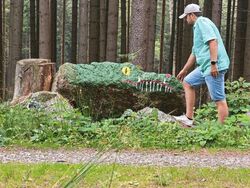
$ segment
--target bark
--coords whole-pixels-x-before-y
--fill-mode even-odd
[[[127,62],[128,60],[128,54],[130,53],[129,48],[130,40],[129,42],[130,36],[130,19],[131,15],[130,17],[131,11],[131,1],[129,0],[127,0],[127,8],[128,6],[127,11],[127,38],[126,36],[127,43],[126,41],[127,46],[126,47],[127,55],[126,59],[127,57]]]
[[[235,44],[234,57],[233,80],[236,80],[243,75],[244,69],[244,57],[246,40],[247,18],[247,12],[248,2],[246,1],[238,1],[237,12],[236,32]]]
[[[204,16],[209,18],[212,19],[212,8],[213,4],[212,6],[213,0],[204,0],[204,7],[203,14]]]
[[[130,38],[129,50],[131,55],[132,53],[133,55],[132,63],[142,68],[142,70],[146,70],[147,68],[147,57],[148,29],[147,31],[148,23],[144,20],[147,20],[147,15],[149,12],[149,1],[139,0],[136,0],[132,1],[132,15]]]
[[[231,56],[230,56],[232,61],[231,66],[229,68],[228,74],[226,74],[226,77],[229,77],[230,80],[233,80],[233,75],[234,63],[233,58],[234,60],[234,52],[233,54],[234,49],[233,47],[235,44],[235,39],[234,41],[235,37],[234,35],[235,31],[235,24],[234,22],[235,18],[235,14],[236,0],[231,0],[233,1],[232,4],[231,22],[230,34],[229,38],[230,52]]]
[[[175,35],[176,27],[176,18],[177,20],[176,13],[177,1],[173,1],[173,9],[169,12],[172,12],[171,33],[170,45],[169,58],[169,65],[166,70],[167,73],[171,74],[175,71],[173,69],[174,67],[174,55],[175,41],[175,37],[176,33]]]
[[[65,19],[66,15],[65,17],[66,11],[66,0],[63,0],[63,4],[62,19],[62,24],[61,28],[62,26],[61,41],[61,65],[64,64],[65,59],[64,55],[65,57]]]
[[[175,64],[175,75],[177,75],[180,71],[182,68],[182,53],[181,55],[183,40],[183,19],[177,19],[177,24],[176,41],[176,51],[175,55],[176,59]],[[177,6],[178,14],[176,15],[181,15],[183,13],[184,7],[184,0],[178,0],[178,8]]]
[[[231,56],[230,39],[231,23],[231,4],[232,0],[228,0],[227,9],[227,16],[226,31],[226,38],[225,47],[230,58]]]
[[[21,59],[22,39],[23,11],[23,0],[11,0],[10,3],[10,24],[9,29],[10,27],[9,38],[9,59],[7,67],[7,73],[6,71],[7,77],[6,76],[7,91],[7,98],[11,98],[13,94],[14,88],[15,66],[17,61]]]
[[[51,59],[51,33],[50,14],[50,0],[43,0],[38,3],[40,3],[39,8],[40,15],[39,20],[40,24],[39,22],[39,56],[40,58]]]
[[[56,62],[57,60],[57,0],[52,0],[51,3],[51,60],[52,62]]]
[[[98,0],[91,0],[90,3],[90,11],[89,36],[89,61],[92,62],[96,61],[97,62],[99,61],[99,57],[100,53],[99,54],[100,48],[99,49],[100,39],[100,1]]]
[[[149,7],[148,30],[148,36],[147,53],[147,67],[146,71],[153,72],[154,70],[154,63],[155,41],[156,23],[157,5],[157,0],[152,0],[153,1],[150,1]]]
[[[77,63],[86,63],[88,62],[88,58],[87,54],[88,50],[88,0],[80,0],[79,7],[79,25],[78,50],[78,58]]]
[[[221,26],[221,22],[222,10],[222,0],[213,0],[212,3],[212,20],[215,24],[220,31]]]
[[[39,11],[40,9],[40,0],[36,0],[36,48],[35,46],[36,50],[36,57],[39,57],[39,44],[40,32],[39,34],[40,28],[40,17],[39,19],[40,15]]]
[[[3,6],[2,8],[2,1],[0,1],[0,102],[2,101],[3,97],[3,74],[4,70],[3,57],[3,38],[2,35],[3,37],[2,27],[3,29],[2,24],[3,26],[2,20],[3,16],[2,15]]]
[[[117,0],[109,0],[108,14],[108,18],[107,37],[107,41],[106,56],[106,60],[109,61],[116,62],[117,54],[117,43],[118,25],[118,13],[119,1]]]
[[[188,58],[190,55],[192,49],[193,41],[193,33],[192,26],[188,25],[187,22],[184,22],[183,25],[183,33],[181,51],[181,57],[180,62],[179,62],[182,68],[183,68],[186,63]],[[198,4],[198,0],[185,0],[185,4],[188,5],[186,4],[194,3]]]
[[[77,61],[76,62],[77,56],[77,22],[78,16],[77,18],[78,12],[77,14],[78,6],[78,0],[72,0],[72,33],[71,50],[71,61],[72,63],[76,63]]]
[[[126,62],[127,60],[126,56],[127,52],[127,39],[126,41],[127,33],[127,26],[126,24],[127,20],[127,16],[126,11],[127,13],[126,9],[127,10],[126,4],[126,0],[121,0],[121,17],[120,15],[121,23],[121,51],[120,49],[121,57],[121,62]]]
[[[107,17],[108,13],[107,15],[108,0],[101,0],[100,3],[100,61],[102,62],[106,60],[106,53],[107,37]]]
[[[243,76],[246,80],[246,81],[250,82],[250,0],[248,0],[248,4],[247,21],[247,26],[246,39],[245,44],[246,44],[245,48],[244,65],[244,69]]]
[[[6,13],[5,9],[6,5],[5,4],[5,0],[2,0],[2,36],[3,42],[2,46],[3,44],[2,59],[2,72],[3,70],[2,75],[3,75],[2,80],[2,99],[4,100],[6,99],[5,95],[6,97],[6,68],[7,54],[6,47],[7,45],[6,40],[7,42],[6,37]]]
[[[164,43],[164,32],[165,28],[164,30],[165,26],[164,28],[165,24],[165,14],[166,0],[163,0],[162,3],[162,8],[161,23],[161,30],[160,45],[160,56],[159,69],[159,73],[161,73],[162,72],[163,60]]]
[[[54,76],[55,72],[55,63],[51,63],[50,60],[42,59],[25,59],[17,62],[15,81],[16,79],[15,86],[15,90],[13,100],[15,100],[20,97],[29,95],[29,94],[33,92],[44,91],[50,91],[51,89]]]
[[[30,53],[31,58],[38,58],[38,52],[36,48],[37,44],[35,43],[37,43],[36,32],[36,1],[34,0],[30,0],[30,49],[31,55]]]

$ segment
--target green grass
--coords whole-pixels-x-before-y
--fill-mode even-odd
[[[230,112],[230,117],[228,117],[224,125],[219,124],[216,119],[216,109],[214,103],[209,103],[196,110],[195,120],[197,127],[190,129],[184,129],[176,123],[162,123],[158,121],[158,115],[156,111],[147,116],[139,117],[134,113],[127,117],[105,119],[98,121],[92,121],[90,117],[84,116],[79,109],[57,112],[47,112],[41,109],[27,109],[22,106],[10,106],[5,103],[0,104],[0,146],[15,146],[28,147],[51,148],[57,148],[61,147],[70,148],[84,147],[99,148],[109,145],[116,149],[169,149],[192,150],[202,148],[214,148],[219,149],[223,148],[246,149],[250,149],[250,116],[246,114],[250,109],[250,84],[242,80],[230,83],[228,81],[226,87],[228,92],[227,96]]]
[[[240,169],[216,168],[213,169],[209,168],[201,168],[187,167],[183,168],[171,167],[147,167],[112,165],[99,165],[92,168],[77,187],[109,187],[110,183],[112,187],[116,188],[119,187],[195,187],[209,187],[213,188],[218,187],[218,188],[225,187],[250,187],[250,169]],[[81,167],[81,165],[57,164],[32,164],[28,165],[18,164],[0,164],[0,187],[62,187]],[[110,180],[113,175],[112,181]]]
[[[87,147],[98,148],[104,145],[111,145],[115,148],[133,148],[139,149],[143,148],[160,149],[183,149],[204,148],[229,148],[250,149],[250,126],[244,126],[242,127],[235,125],[235,121],[239,122],[239,117],[234,119],[232,117],[224,126],[220,125],[214,121],[207,120],[193,129],[182,129],[180,125],[168,123],[161,123],[157,121],[155,115],[141,118],[134,117],[113,119],[108,119],[98,122],[92,122],[87,118],[78,113],[68,114],[64,114],[64,121],[53,118],[44,114],[46,112],[40,112],[36,114],[32,111],[18,107],[13,108],[3,107],[0,111],[0,146],[13,146],[32,147],[51,147],[55,148],[62,147]]]

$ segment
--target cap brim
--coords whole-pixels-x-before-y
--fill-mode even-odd
[[[182,19],[188,15],[185,13],[184,13],[178,17],[180,18],[178,19]]]

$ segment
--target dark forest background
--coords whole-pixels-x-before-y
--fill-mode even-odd
[[[161,73],[169,73],[175,75],[179,72],[185,63],[191,51],[192,43],[192,28],[177,17],[183,13],[185,5],[192,3],[196,3],[200,5],[204,16],[211,18],[220,30],[228,53],[231,60],[231,66],[227,76],[230,81],[236,80],[240,77],[244,77],[248,81],[250,81],[250,0],[130,0],[0,0],[0,100],[6,100],[12,97],[14,88],[15,74],[15,65],[18,60],[29,58],[38,58],[51,59],[52,62],[56,62],[57,68],[62,64],[66,62],[77,63],[87,63],[94,62],[113,61],[118,63],[127,62],[131,62],[139,66],[145,71],[150,71]]]

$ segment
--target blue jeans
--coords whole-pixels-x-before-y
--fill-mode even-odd
[[[208,88],[211,99],[216,102],[216,101],[220,101],[225,100],[225,89],[224,76],[227,71],[228,70],[225,70],[219,71],[219,75],[216,77],[210,76],[212,75],[203,76],[201,71],[199,67],[197,67],[197,68],[187,75],[184,79],[184,81],[193,87],[195,87],[199,86],[203,84],[206,84]]]

